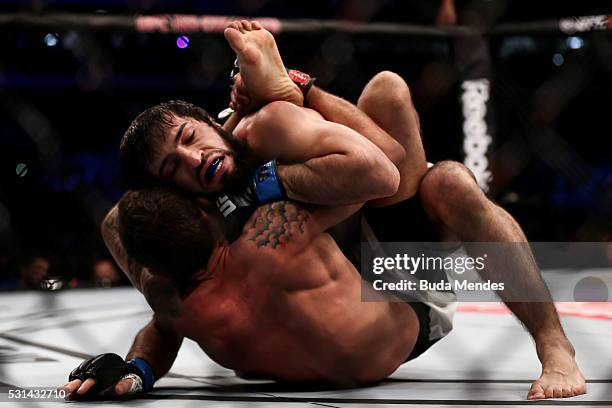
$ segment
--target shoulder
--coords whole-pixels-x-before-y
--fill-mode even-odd
[[[258,208],[244,226],[240,240],[244,244],[251,245],[254,249],[270,250],[274,251],[283,250],[288,251],[292,249],[300,249],[311,240],[311,235],[308,226],[313,214],[310,206],[289,201],[281,201],[267,204]]]

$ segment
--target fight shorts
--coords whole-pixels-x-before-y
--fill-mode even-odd
[[[380,244],[387,242],[413,242],[419,245],[439,241],[438,233],[423,209],[418,195],[393,205],[384,207],[375,207],[367,206],[363,208],[361,221],[362,233],[362,241],[369,249],[372,256],[387,256]],[[399,291],[393,293],[399,298],[412,306],[419,320],[420,329],[417,341],[411,353],[406,361],[412,360],[422,354],[451,331],[453,326],[453,320],[457,304],[454,292],[422,291],[403,292]],[[389,271],[379,276],[386,280],[401,279],[406,278],[406,272]],[[435,280],[442,279],[448,280],[445,270],[427,271],[429,278],[432,273],[437,274]],[[455,248],[445,255],[452,256]],[[413,277],[418,277],[422,271],[418,271]]]

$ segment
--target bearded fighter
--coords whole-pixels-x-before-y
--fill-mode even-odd
[[[524,241],[524,236],[514,221],[501,209],[488,201],[477,187],[466,170],[457,164],[446,163],[435,167],[427,173],[420,186],[420,197],[427,213],[442,229],[468,241],[470,236],[485,238],[480,240]],[[508,304],[534,335],[539,356],[543,364],[543,374],[530,391],[530,398],[570,396],[585,392],[584,379],[575,365],[573,349],[563,334],[551,304],[544,304],[534,317],[528,317],[533,312],[531,305]],[[407,152],[422,151],[419,138],[415,149],[414,143],[406,145],[406,141],[414,142],[415,130],[418,126],[405,84],[388,73],[367,86],[376,91],[362,96],[359,105],[379,125],[401,141]],[[254,23],[242,22],[241,29],[233,27],[226,34],[241,61],[241,69],[252,98],[261,102],[269,102],[275,98],[262,97],[260,90],[253,89],[252,83],[265,87],[266,81],[248,80],[249,76],[256,79],[257,75],[269,81],[276,75],[284,80],[277,83],[288,83],[283,75],[284,68],[269,47],[269,40],[260,40],[265,36],[255,32],[264,31]],[[314,87],[307,96],[307,105],[314,107],[327,118],[355,129],[367,121],[355,124],[352,117],[362,118],[357,115],[341,115],[351,110],[346,102],[331,96]],[[398,115],[390,115],[381,110],[385,103],[372,103],[382,94],[378,88],[395,89],[400,92],[388,92],[387,97],[397,104],[391,106],[403,106]],[[309,198],[309,190],[296,188],[299,182],[291,189],[286,189],[287,197],[316,202],[323,197]],[[424,161],[408,161],[409,153],[404,156],[393,161],[400,166],[400,173],[404,178],[403,166],[413,165],[425,174]],[[531,257],[527,258],[521,266],[537,284],[534,289],[539,290],[541,286],[533,275],[534,266]],[[375,132],[375,137],[370,137],[391,159],[394,155],[392,150],[384,147],[391,145],[388,141],[376,143],[376,137],[384,134]],[[339,190],[333,190],[332,197],[327,197],[331,202],[342,199],[342,194],[336,194]],[[447,210],[450,197],[455,198],[454,205],[455,214]],[[406,190],[416,189],[420,182],[408,181]],[[452,193],[441,200],[434,200],[442,191]],[[483,219],[482,228],[474,228],[473,221]],[[320,101],[333,102],[334,108],[330,109]],[[295,97],[293,103],[301,104],[300,97]],[[234,41],[237,33],[243,40]],[[242,124],[247,128],[248,121],[242,120]],[[368,138],[368,131],[360,133]],[[150,174],[160,176],[147,168]],[[465,223],[457,222],[462,216]],[[261,69],[267,66],[275,69]],[[240,122],[235,132],[240,130]],[[186,164],[182,160],[178,166]],[[401,86],[388,87],[392,84]],[[503,272],[503,267],[497,273]]]

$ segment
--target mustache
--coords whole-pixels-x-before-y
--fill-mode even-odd
[[[222,189],[229,193],[243,189],[249,182],[257,166],[257,156],[254,151],[247,143],[246,141],[238,138],[234,135],[221,127],[218,123],[213,122],[213,127],[216,132],[225,142],[228,147],[228,150],[220,149],[212,152],[208,152],[202,159],[201,163],[198,167],[198,171],[202,171],[204,166],[211,154],[221,154],[232,157],[234,162],[234,167],[233,171],[224,173],[222,177]]]
[[[211,156],[216,155],[230,156],[234,156],[233,152],[226,150],[219,149],[215,149],[204,154],[202,154],[200,159],[200,163],[196,168],[196,175],[199,176],[204,169],[203,169],[206,164]]]

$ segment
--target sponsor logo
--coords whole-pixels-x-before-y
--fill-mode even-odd
[[[236,208],[237,208],[235,204],[231,201],[227,195],[223,195],[225,196],[218,197],[216,201],[216,204],[219,210],[226,219]]]
[[[462,85],[463,93],[461,97],[463,108],[464,121],[463,125],[464,139],[463,147],[465,155],[464,164],[473,172],[480,187],[486,192],[489,190],[489,183],[493,177],[488,167],[488,163],[487,152],[492,139],[488,132],[486,120],[487,108],[487,102],[489,99],[489,82],[487,79],[465,80]]]

